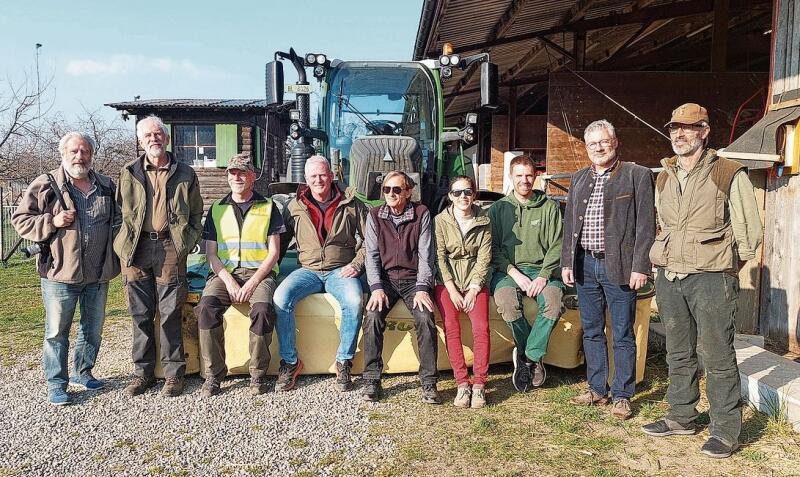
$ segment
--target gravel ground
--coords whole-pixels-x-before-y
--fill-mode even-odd
[[[48,404],[38,355],[24,357],[12,368],[0,368],[0,475],[170,475],[367,475],[396,450],[387,437],[369,435],[369,412],[386,410],[387,404],[361,403],[359,392],[337,393],[331,376],[301,377],[295,391],[279,394],[272,391],[255,399],[247,393],[248,378],[230,378],[223,382],[223,394],[210,399],[201,399],[199,390],[202,380],[197,376],[188,377],[186,394],[176,398],[165,398],[160,395],[161,384],[135,399],[126,397],[122,391],[131,378],[129,331],[125,323],[107,324],[95,375],[108,383],[105,390],[76,392],[74,405],[57,408]]]

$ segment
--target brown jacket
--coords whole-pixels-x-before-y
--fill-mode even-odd
[[[474,222],[463,236],[461,230],[453,214],[453,206],[449,206],[435,217],[436,256],[437,260],[439,279],[442,283],[448,280],[452,280],[457,288],[464,292],[471,284],[483,288],[490,280],[491,247],[492,243],[491,226],[487,213],[477,206],[473,205]]]
[[[349,264],[355,267],[359,272],[363,271],[365,253],[363,242],[366,227],[365,225],[368,206],[355,197],[355,188],[343,189],[340,185],[334,184],[343,196],[337,205],[325,240],[321,244],[317,229],[311,219],[307,203],[297,198],[309,192],[306,185],[300,186],[296,197],[289,202],[284,212],[284,221],[287,231],[281,239],[282,243],[288,244],[293,235],[297,245],[298,263],[301,267],[316,271],[330,271]]]
[[[79,284],[85,280],[83,275],[80,225],[77,218],[68,227],[56,228],[53,223],[53,217],[64,210],[56,199],[46,174],[42,174],[33,181],[25,192],[12,218],[12,224],[21,237],[37,242],[49,242],[50,253],[37,255],[37,269],[42,278],[62,283]],[[107,210],[111,217],[111,225],[106,243],[105,258],[99,282],[106,282],[120,273],[119,261],[112,249],[114,235],[118,232],[120,224],[120,212],[115,200],[115,186],[112,180],[108,177],[92,171],[99,193],[107,198]],[[62,167],[49,172],[53,176],[63,196],[68,209],[74,210],[75,206],[68,192],[65,173]]]
[[[650,252],[650,257],[654,265],[679,274],[688,274],[702,272],[737,272],[739,258],[735,247],[736,243],[728,209],[728,197],[733,176],[745,167],[738,162],[718,157],[713,149],[708,149],[688,175],[685,186],[682,191],[677,174],[677,157],[661,160],[664,167],[657,180],[658,200],[657,207],[661,229]]]

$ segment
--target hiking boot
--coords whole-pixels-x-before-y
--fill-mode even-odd
[[[251,395],[256,396],[264,394],[268,392],[268,386],[266,378],[251,378],[249,387],[249,391]]]
[[[544,383],[546,379],[547,375],[545,366],[541,360],[534,362],[529,362],[528,366],[530,370],[531,380],[530,385],[535,388],[541,387]]]
[[[471,404],[471,408],[476,409],[485,407],[486,403],[485,393],[485,389],[482,387],[477,387],[473,386],[472,393]]]
[[[165,378],[165,383],[162,389],[161,394],[166,397],[176,397],[182,394],[185,386],[185,382],[183,377],[173,376],[169,376]]]
[[[72,399],[65,389],[60,388],[48,389],[48,401],[51,405],[58,406],[63,406],[68,405],[72,403]]]
[[[218,395],[221,393],[220,385],[219,381],[212,377],[207,377],[201,388],[201,395],[206,398]]]
[[[436,405],[441,404],[441,400],[435,384],[423,384],[422,389],[422,401],[423,403]]]
[[[584,393],[574,397],[570,399],[570,403],[577,405],[589,406],[596,405],[606,406],[609,402],[609,398],[601,395],[595,392],[590,389]]]
[[[611,415],[616,418],[621,420],[625,420],[629,419],[632,415],[631,405],[629,400],[625,398],[622,398],[614,401],[611,411]]]
[[[379,400],[381,396],[381,384],[380,380],[369,380],[364,383],[362,390],[362,400],[370,402],[374,402]]]
[[[125,388],[125,392],[129,397],[133,397],[139,395],[143,393],[148,389],[155,385],[155,380],[154,376],[135,376],[128,386]]]
[[[456,396],[453,403],[455,407],[466,408],[470,406],[472,394],[468,384],[458,386]]]
[[[351,374],[352,362],[348,359],[343,362],[336,361],[336,381],[335,383],[337,391],[344,392],[352,390],[352,383]]]
[[[672,421],[667,421],[665,418],[646,425],[641,426],[641,430],[646,434],[657,437],[661,437],[673,435],[694,435],[696,430],[694,423],[684,426],[681,425]]]
[[[512,353],[512,359],[514,367],[514,371],[512,377],[512,382],[515,388],[519,392],[527,392],[528,389],[531,383],[531,372],[528,364],[528,360],[524,353],[525,352],[519,353],[515,347]]]
[[[296,386],[297,379],[303,367],[302,361],[298,359],[297,363],[288,364],[283,360],[280,361],[279,373],[276,381],[275,388],[276,391],[288,391],[292,389]]]
[[[702,453],[710,457],[719,459],[731,457],[729,456],[739,448],[739,444],[729,445],[724,442],[719,438],[711,436],[704,444],[701,448]]]

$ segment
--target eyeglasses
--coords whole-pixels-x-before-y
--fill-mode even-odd
[[[697,132],[703,129],[706,126],[703,124],[693,124],[691,125],[674,123],[668,126],[669,132],[673,134],[681,130],[684,132]]]
[[[455,197],[460,197],[463,193],[465,197],[470,197],[473,195],[473,191],[470,187],[465,189],[457,190],[454,189],[449,192]]]
[[[393,194],[398,195],[405,189],[399,186],[384,186],[383,185],[382,190],[384,194],[395,193]]]
[[[600,146],[603,146],[601,147],[606,148],[612,145],[613,141],[612,139],[605,139],[598,142],[594,142],[588,143],[586,144],[586,148],[593,151],[597,149],[599,145]]]

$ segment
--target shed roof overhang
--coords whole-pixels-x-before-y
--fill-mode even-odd
[[[796,106],[770,111],[759,121],[727,147],[717,152],[719,156],[738,160],[752,169],[762,169],[772,167],[774,163],[782,161],[782,157],[778,143],[779,129],[784,125],[795,122],[800,118],[800,106]]]

